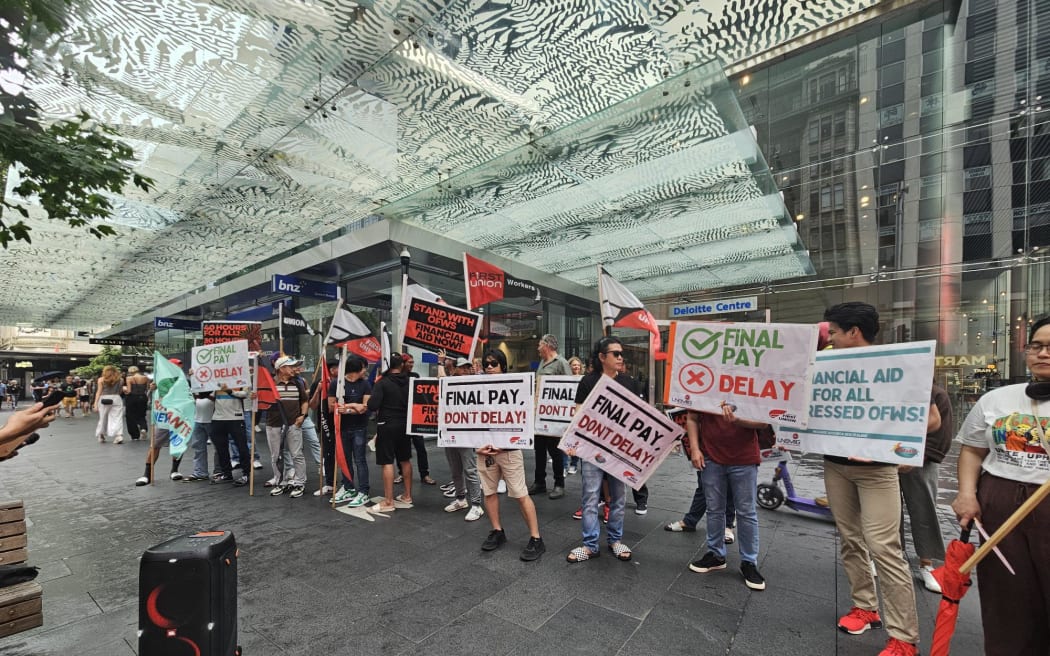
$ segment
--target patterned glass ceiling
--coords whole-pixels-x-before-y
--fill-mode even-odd
[[[130,188],[115,201],[117,237],[99,241],[55,222],[35,220],[32,245],[17,244],[0,256],[9,271],[23,266],[33,272],[0,299],[0,322],[82,327],[108,325],[378,212],[585,284],[594,284],[594,263],[602,262],[641,297],[810,274],[812,269],[721,68],[877,4],[877,0],[649,0],[479,1],[377,0],[357,3],[334,0],[90,0],[73,3],[58,59],[36,64],[26,90],[50,119],[69,118],[83,108],[134,146],[138,170],[157,182],[149,193]]]

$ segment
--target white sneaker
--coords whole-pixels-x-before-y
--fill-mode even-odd
[[[932,573],[934,568],[931,564],[928,566],[921,566],[920,571],[921,577],[926,589],[932,592],[940,594],[942,591],[941,587],[939,583]]]
[[[450,513],[455,512],[461,510],[467,509],[470,505],[465,499],[456,499],[444,507],[444,511]]]
[[[253,463],[253,469],[259,470],[258,469],[263,469],[263,466],[261,462],[257,460],[256,459]]]
[[[314,492],[313,495],[318,497],[323,496],[328,496],[332,494],[333,488],[330,486],[325,485],[320,489]]]
[[[475,505],[470,508],[464,519],[469,522],[475,521],[481,518],[485,514],[483,508],[480,506]]]
[[[137,486],[143,486],[148,485],[150,481],[148,480],[150,479],[145,476],[139,477],[141,478],[136,479],[135,484]]]
[[[498,481],[497,492],[499,494],[503,494],[507,492],[507,486],[505,480],[501,479]]]
[[[735,541],[735,536],[733,530],[729,528],[726,528],[724,534],[724,544],[733,544]]]
[[[122,444],[124,440],[122,436],[118,436],[115,440],[114,438],[113,444],[118,444],[116,445]]]
[[[576,475],[578,470],[576,465],[570,465],[567,471],[569,475]]]
[[[262,426],[257,424],[255,427],[255,432],[259,432],[259,433],[263,432],[263,428]]]
[[[170,479],[174,481],[179,481],[183,479],[183,476],[178,472],[171,472],[170,475]]]

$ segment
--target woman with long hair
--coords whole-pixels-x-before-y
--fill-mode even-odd
[[[121,444],[123,440],[124,418],[125,407],[121,395],[128,391],[120,372],[117,368],[106,364],[98,381],[95,398],[95,409],[99,415],[98,421],[95,432],[100,443],[105,443],[107,436],[116,444]]]
[[[125,417],[128,434],[133,441],[144,438],[148,429],[147,417],[148,401],[147,397],[150,380],[140,372],[139,368],[131,365],[128,369],[128,375],[126,382],[128,391],[125,401]]]

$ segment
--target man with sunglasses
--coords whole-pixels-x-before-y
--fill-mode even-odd
[[[609,496],[609,513],[606,529],[609,549],[618,560],[629,561],[632,557],[632,550],[621,542],[623,530],[626,502],[626,489],[623,482],[611,476],[605,476],[603,470],[590,462],[581,462],[582,492],[582,520],[583,546],[575,548],[567,555],[567,560],[573,563],[585,561],[599,556],[598,540],[600,535],[599,507],[603,478],[607,480]],[[624,346],[617,337],[604,337],[597,342],[591,356],[592,372],[583,377],[578,386],[575,400],[578,410],[603,376],[609,376],[632,393],[642,397],[637,381],[624,373]],[[569,456],[575,455],[574,450],[570,450]]]

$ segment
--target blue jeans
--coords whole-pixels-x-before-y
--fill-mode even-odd
[[[695,528],[706,513],[707,507],[706,499],[703,484],[702,471],[696,470],[697,485],[691,505],[688,511],[683,517],[682,522],[687,526],[691,528]],[[731,488],[727,488],[726,501],[726,517],[725,522],[726,528],[733,528],[735,525],[735,511],[733,507],[734,503],[733,496]]]
[[[211,438],[212,432],[210,423],[196,423],[190,438],[190,446],[193,450],[193,468],[192,473],[194,477],[207,478],[209,474],[208,467],[208,442]]]
[[[302,426],[303,444],[304,448],[308,448],[313,458],[314,462],[318,463],[322,463],[321,454],[321,447],[316,427],[310,416],[307,416],[304,420]]]
[[[707,546],[709,551],[724,559],[726,555],[724,536],[726,525],[726,514],[727,496],[731,490],[737,517],[737,540],[741,561],[757,564],[759,541],[756,498],[758,465],[721,465],[708,459],[702,477],[707,507]]]
[[[604,472],[594,464],[585,461],[581,463],[582,491],[582,529],[584,546],[593,553],[599,550],[598,543],[601,527],[598,508],[604,476]],[[610,545],[622,540],[626,500],[626,489],[623,482],[610,476],[608,482],[610,498],[609,507],[610,515],[606,527],[607,541]]]
[[[342,429],[341,438],[344,455],[347,461],[347,466],[352,469],[355,480],[348,480],[343,476],[342,485],[345,490],[354,489],[368,496],[370,490],[369,477],[369,467],[367,459],[367,445],[368,439],[365,427],[356,428]]]

